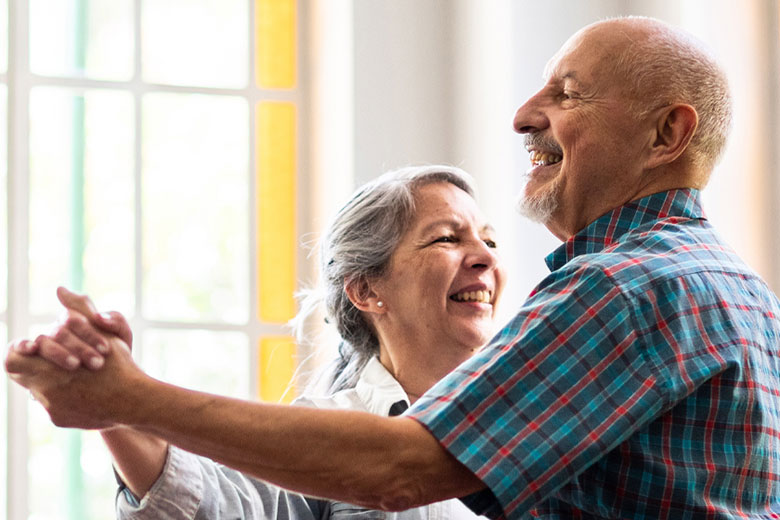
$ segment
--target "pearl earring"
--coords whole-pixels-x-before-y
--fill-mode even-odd
[[[377,307],[381,307],[380,308],[384,306],[384,303],[381,301],[377,301]]]

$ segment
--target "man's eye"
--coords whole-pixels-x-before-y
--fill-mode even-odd
[[[487,239],[483,242],[490,248],[497,248],[497,245],[495,241],[490,239]]]

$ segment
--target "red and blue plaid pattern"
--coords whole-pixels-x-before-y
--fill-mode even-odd
[[[722,242],[703,215],[697,190],[675,190],[645,197],[602,216],[546,258],[552,272],[534,291],[515,317],[493,340],[490,345],[430,390],[410,411],[458,459],[484,481],[489,490],[464,499],[475,511],[496,518],[628,518],[633,519],[780,518],[780,397],[780,303],[765,283]]]

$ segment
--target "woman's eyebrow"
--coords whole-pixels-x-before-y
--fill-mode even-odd
[[[421,233],[423,234],[427,233],[436,228],[441,227],[447,227],[456,228],[460,226],[460,223],[454,219],[448,218],[435,220],[426,225],[421,229]]]
[[[429,223],[422,228],[420,232],[423,234],[430,232],[430,231],[439,227],[448,227],[456,229],[462,227],[462,222],[458,220],[450,218],[446,218],[444,219],[439,219]],[[495,233],[495,228],[490,224],[485,224],[479,228],[481,233]]]

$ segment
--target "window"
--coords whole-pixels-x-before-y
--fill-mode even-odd
[[[41,333],[59,312],[54,290],[61,284],[89,294],[102,309],[117,309],[127,316],[135,330],[134,358],[152,375],[187,387],[240,397],[290,401],[295,393],[287,391],[295,365],[296,347],[285,326],[296,310],[293,296],[299,276],[298,247],[299,123],[303,106],[297,53],[299,17],[297,0],[0,0],[0,33],[9,37],[0,41],[0,112],[9,123],[0,129],[0,177],[10,188],[0,202],[0,257],[9,271],[0,283],[0,340]],[[10,451],[0,453],[9,493],[0,489],[0,508],[11,519],[103,519],[112,515],[115,487],[109,457],[97,433],[53,428],[42,408],[15,389],[7,397],[5,385],[0,391],[0,431],[8,433]],[[21,449],[24,456],[9,456]]]

